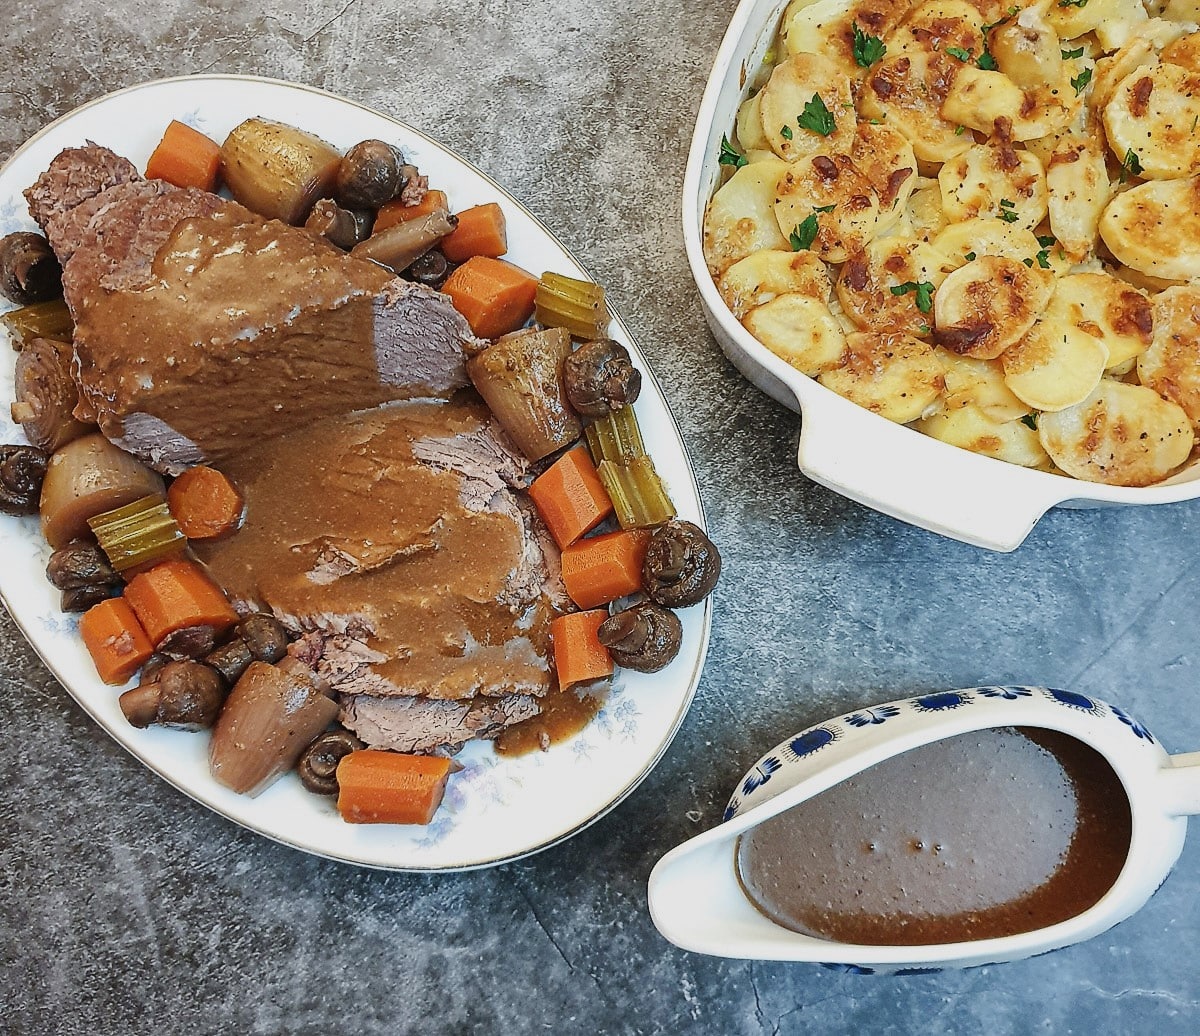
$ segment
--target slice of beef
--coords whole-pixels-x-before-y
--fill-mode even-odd
[[[60,153],[33,185],[24,192],[31,214],[40,227],[45,231],[51,221],[90,198],[113,186],[142,179],[134,165],[126,159],[89,141],[84,147],[67,149]]]
[[[290,652],[316,672],[363,723],[360,736],[388,747],[453,745],[463,738],[488,736],[538,710],[537,702],[553,688],[549,623],[569,607],[559,574],[557,553],[537,515],[512,489],[528,481],[528,463],[516,453],[480,401],[466,394],[446,402],[406,402],[327,421],[269,442],[234,459],[226,469],[246,500],[246,526],[228,539],[192,545],[222,585],[244,609],[269,608],[300,638]],[[388,707],[393,699],[411,703]]]
[[[408,753],[446,753],[456,750],[470,740],[494,738],[508,726],[531,718],[539,714],[540,706],[536,698],[520,695],[470,701],[450,701],[415,698],[383,699],[358,695],[343,698],[340,721],[369,746]]]
[[[263,220],[236,204],[207,193],[134,180],[111,152],[93,145],[60,154],[30,193],[64,266],[64,294],[76,323],[76,372],[83,410],[92,413],[110,440],[172,475],[199,462],[218,463],[261,440],[327,417],[400,399],[447,396],[467,384],[463,350],[479,348],[466,322],[443,295],[399,279],[383,267],[343,253],[303,229]],[[64,193],[55,205],[51,197],[56,184]]]

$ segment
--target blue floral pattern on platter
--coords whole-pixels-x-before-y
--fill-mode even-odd
[[[1120,722],[1140,740],[1148,744],[1156,744],[1152,734],[1140,723],[1120,708],[1075,692],[1049,688],[1009,685],[994,685],[954,691],[937,692],[898,702],[860,709],[801,732],[771,754],[764,756],[744,778],[728,802],[722,820],[727,821],[736,817],[746,805],[748,799],[789,763],[802,761],[846,735],[885,723],[906,714],[928,714],[956,710],[984,700],[995,705],[1003,702],[1022,703],[1039,694],[1055,704],[1099,718],[1108,716]]]

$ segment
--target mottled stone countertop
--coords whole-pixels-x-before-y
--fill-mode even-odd
[[[794,458],[798,419],[740,379],[707,333],[683,256],[678,210],[684,159],[700,94],[734,1],[465,0],[460,4],[185,0],[24,0],[8,5],[0,47],[0,158],[52,119],[107,91],[164,75],[204,71],[257,73],[325,87],[422,127],[494,175],[570,245],[611,294],[657,370],[692,451],[711,526],[726,556],[706,670],[690,715],[661,765],[619,809],[564,845],[516,864],[464,875],[420,876],[374,872],[309,857],[237,828],[154,778],[87,718],[35,657],[7,616],[0,617],[0,692],[5,722],[0,803],[0,1030],[16,1033],[694,1033],[909,1032],[1197,1033],[1200,1023],[1200,842],[1192,841],[1165,887],[1137,916],[1091,942],[1034,961],[926,976],[886,978],[688,955],[662,940],[646,914],[645,879],[668,848],[716,823],[734,781],[761,752],[784,736],[831,714],[920,691],[1008,681],[1065,686],[1125,704],[1175,751],[1199,749],[1200,506],[1052,512],[1013,556],[992,555],[905,526],[835,496],[797,475]]]

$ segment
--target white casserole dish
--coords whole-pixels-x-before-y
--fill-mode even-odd
[[[716,59],[701,102],[683,187],[683,230],[688,259],[712,333],[729,359],[753,384],[802,416],[797,458],[799,469],[813,480],[853,500],[917,526],[966,542],[998,551],[1012,551],[1021,544],[1039,518],[1053,505],[1086,506],[1168,503],[1200,497],[1200,463],[1195,460],[1164,482],[1145,488],[1108,486],[1029,469],[969,452],[894,423],[856,405],[800,373],[759,343],[729,311],[709,274],[701,246],[705,209],[722,176],[718,158],[723,134],[732,136],[736,113],[775,38],[787,0],[742,0],[735,12]]]

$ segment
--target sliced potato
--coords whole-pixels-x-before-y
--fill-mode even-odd
[[[935,333],[934,340],[951,351],[964,355],[988,359],[998,357],[1026,334],[1051,297],[1051,282],[1015,259],[986,255],[978,257],[948,275],[934,296]]]
[[[1176,21],[1200,23],[1200,0],[1167,0],[1161,13],[1164,17]]]
[[[1168,288],[1153,299],[1154,327],[1153,341],[1149,349],[1138,358],[1137,373],[1142,384],[1182,407],[1195,428],[1200,428],[1200,285]]]
[[[1200,176],[1187,179],[1148,181],[1117,195],[1104,210],[1099,226],[1099,234],[1119,263],[1155,277],[1184,280],[1200,277]]]
[[[882,39],[886,38],[909,10],[911,0],[827,0],[793,0],[785,12],[781,24],[781,35],[788,54],[817,53],[829,58],[843,74],[856,78],[866,72],[857,62],[853,53],[853,25],[857,24],[863,32]]]
[[[970,407],[982,413],[994,422],[1005,422],[1017,419],[1029,413],[1031,408],[1016,396],[1006,384],[1001,359],[987,360],[958,355],[939,348],[938,353],[945,368],[945,387],[942,402],[943,409],[947,411]]]
[[[1095,35],[1105,50],[1115,50],[1134,39],[1141,38],[1149,40],[1156,48],[1160,50],[1173,42],[1190,30],[1193,26],[1167,20],[1160,17],[1136,18],[1128,21],[1101,23],[1095,31]]]
[[[800,232],[805,221],[815,218],[818,230],[809,248],[828,262],[843,262],[849,252],[860,249],[874,236],[879,215],[878,199],[868,180],[846,154],[821,154],[803,158],[791,164],[780,180],[776,189],[775,214],[778,226],[785,236]]]
[[[829,58],[815,54],[800,53],[777,65],[759,96],[760,121],[765,138],[778,156],[789,162],[818,151],[849,150],[854,137],[855,118],[849,79]],[[800,124],[806,110],[814,105],[826,111],[831,121],[829,134],[820,133]]]
[[[1007,141],[994,139],[986,144],[976,144],[946,162],[938,174],[943,210],[952,222],[980,217],[995,218],[1033,230],[1045,217],[1047,212],[1047,182],[1041,162],[1029,151],[1016,149]]]
[[[1066,125],[1074,112],[1057,85],[1042,87],[1032,91],[1024,91],[1003,73],[962,64],[941,106],[941,116],[950,122],[991,134],[998,118],[1011,121],[1011,138],[1018,141],[1043,137]]]
[[[1014,259],[1023,263],[1027,259],[1034,260],[1041,247],[1035,235],[1028,229],[1015,223],[1008,223],[1001,220],[979,218],[950,224],[934,238],[932,244],[944,260],[943,269],[947,272],[956,269],[981,256],[994,256]]]
[[[737,261],[754,252],[765,249],[787,249],[790,244],[780,231],[774,212],[775,188],[787,168],[787,163],[775,158],[768,160],[751,163],[739,169],[713,196],[706,215],[703,238],[704,253],[709,269],[715,276]]]
[[[880,231],[892,227],[899,221],[918,179],[916,159],[912,145],[900,131],[884,124],[875,125],[864,122],[857,125],[855,142],[850,157],[873,187],[878,199],[880,213],[878,223]]]
[[[940,190],[935,181],[923,186],[918,186],[910,196],[905,212],[902,219],[911,235],[927,242],[931,241],[947,226],[948,220],[941,207],[941,195]]]
[[[845,357],[842,365],[825,371],[817,379],[826,387],[863,407],[897,423],[907,423],[917,419],[936,401],[942,390],[943,367],[936,353],[928,344],[908,335],[861,332],[847,336]]]
[[[1088,398],[1073,407],[1039,417],[1039,437],[1044,449],[1059,468],[1077,478],[1094,482],[1126,486],[1145,486],[1163,480],[1188,459],[1194,443],[1194,432],[1186,413],[1175,403],[1164,399],[1151,389],[1104,378]]]
[[[944,162],[973,144],[971,136],[960,131],[958,122],[942,115],[942,105],[956,77],[966,65],[942,54],[914,53],[886,58],[868,74],[859,99],[860,113],[870,119],[882,119],[889,126],[900,131],[912,144],[917,158],[924,162]]]
[[[1047,13],[1047,20],[1061,39],[1072,40],[1094,30],[1104,21],[1128,21],[1138,17],[1138,10],[1141,6],[1140,0],[1087,0],[1083,5],[1053,3]],[[1141,19],[1145,21],[1146,13],[1143,7],[1140,12]]]
[[[933,321],[932,312],[922,312],[918,303],[920,297],[915,289],[896,295],[891,288],[926,283],[935,289],[945,277],[940,268],[940,256],[929,245],[912,238],[890,237],[872,241],[863,251],[852,254],[843,265],[835,289],[843,310],[860,329],[881,332],[898,332],[920,337],[930,334]]]
[[[1022,10],[1017,17],[1005,21],[990,31],[989,48],[1000,70],[1023,90],[1033,90],[1047,84],[1060,84],[1063,80],[1063,61],[1058,33],[1044,20],[1045,4],[1036,4]]]
[[[1021,340],[1004,352],[1002,360],[1006,383],[1016,396],[1033,408],[1042,411],[1060,411],[1087,398],[1099,382],[1108,363],[1108,350],[1102,342],[1066,322],[1044,319],[1037,322]]]
[[[1200,135],[1195,131],[1200,120],[1200,74],[1174,64],[1160,64],[1136,70],[1119,83],[1103,114],[1110,149],[1119,163],[1131,152],[1137,156],[1141,167],[1134,172],[1148,179],[1171,179],[1189,176],[1200,171]]]
[[[761,100],[761,91],[749,97],[739,106],[735,122],[738,142],[744,152],[757,151],[770,151],[770,144],[762,129],[760,104]]]
[[[1090,84],[1089,104],[1094,111],[1102,112],[1110,102],[1118,86],[1125,78],[1138,69],[1155,65],[1158,59],[1153,44],[1145,38],[1135,37],[1113,54],[1099,58],[1096,62]]]
[[[1095,136],[1073,136],[1063,139],[1055,150],[1047,170],[1048,212],[1050,228],[1068,257],[1077,262],[1085,260],[1093,251],[1101,215],[1112,194],[1102,142]]]
[[[1145,292],[1158,292],[1170,287],[1178,286],[1189,283],[1185,280],[1161,278],[1150,275],[1123,265],[1112,266],[1112,274],[1120,280]]]
[[[782,294],[798,293],[822,300],[829,299],[832,289],[827,266],[811,251],[764,250],[752,254],[732,265],[720,276],[717,287],[722,297],[735,316],[740,319],[753,308],[763,305]]]
[[[789,293],[778,296],[771,301],[750,311],[743,320],[744,325],[765,346],[796,369],[811,377],[841,364],[846,342],[844,331],[826,303],[807,295]]]
[[[940,411],[917,422],[913,427],[932,437],[975,453],[1027,467],[1044,467],[1049,459],[1041,445],[1037,431],[1019,419],[998,420],[973,406],[965,406],[956,409]]]
[[[1105,272],[1085,272],[1062,277],[1057,282],[1044,319],[1069,325],[1103,343],[1108,352],[1107,369],[1111,370],[1144,353],[1150,346],[1153,335],[1153,316],[1150,302],[1142,292]]]
[[[982,51],[982,26],[985,20],[978,8],[962,0],[928,0],[915,6],[900,25],[887,40],[888,54],[945,52],[948,46],[970,52],[977,57]]]
[[[1164,48],[1161,54],[1161,61],[1181,66],[1190,71],[1200,73],[1200,32],[1193,32],[1177,39]]]

